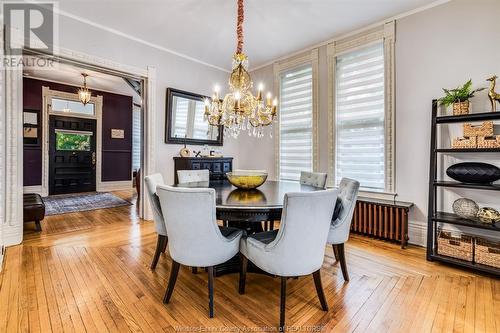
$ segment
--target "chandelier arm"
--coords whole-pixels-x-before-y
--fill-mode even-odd
[[[237,46],[236,53],[240,55],[243,51],[243,27],[244,15],[243,0],[238,0],[237,22]]]

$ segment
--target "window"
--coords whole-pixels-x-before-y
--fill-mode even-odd
[[[56,150],[61,151],[91,151],[91,144],[92,132],[73,131],[56,130]]]
[[[141,107],[134,104],[133,107],[133,112],[132,135],[132,169],[137,171],[140,167],[141,161]]]
[[[384,44],[380,43],[335,56],[335,122],[334,126],[335,140],[335,180],[337,185],[344,176],[358,180],[363,188],[370,190],[386,190],[386,172],[385,95],[385,77]]]
[[[279,171],[280,179],[285,180],[299,180],[301,171],[313,171],[313,68],[311,64],[299,67],[281,73],[279,90],[280,96],[280,103],[279,118],[280,122],[279,133]]]
[[[78,101],[69,100],[60,98],[52,97],[51,107],[52,111],[56,112],[75,113],[84,115],[93,116],[95,115],[95,106],[92,102],[85,105]]]

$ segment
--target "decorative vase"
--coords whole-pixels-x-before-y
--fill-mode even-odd
[[[478,162],[463,162],[451,166],[446,170],[446,174],[451,178],[460,182],[466,183],[483,184],[489,184],[499,179],[500,179],[500,168],[490,164]]]
[[[452,206],[454,213],[460,217],[468,219],[472,219],[476,218],[479,210],[479,205],[478,207],[477,203],[470,199],[465,198],[462,198],[455,200]]]
[[[453,115],[462,115],[469,114],[470,106],[471,103],[468,101],[464,101],[462,102],[457,102],[453,103]]]

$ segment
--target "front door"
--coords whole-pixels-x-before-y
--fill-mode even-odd
[[[51,115],[49,121],[49,195],[58,194],[86,192],[96,191],[96,119],[91,119]]]

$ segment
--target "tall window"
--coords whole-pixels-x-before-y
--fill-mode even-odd
[[[384,46],[381,42],[374,45],[336,56],[335,69],[336,98],[335,117],[335,180],[337,185],[344,176],[358,180],[363,188],[367,189],[382,190],[386,189],[385,178],[385,109]]]
[[[312,65],[307,65],[283,72],[280,77],[280,130],[279,169],[280,179],[285,180],[299,180],[301,171],[312,171],[313,167],[313,72]]]
[[[133,112],[132,135],[132,169],[137,171],[140,167],[141,161],[141,107],[135,104],[133,106]]]

